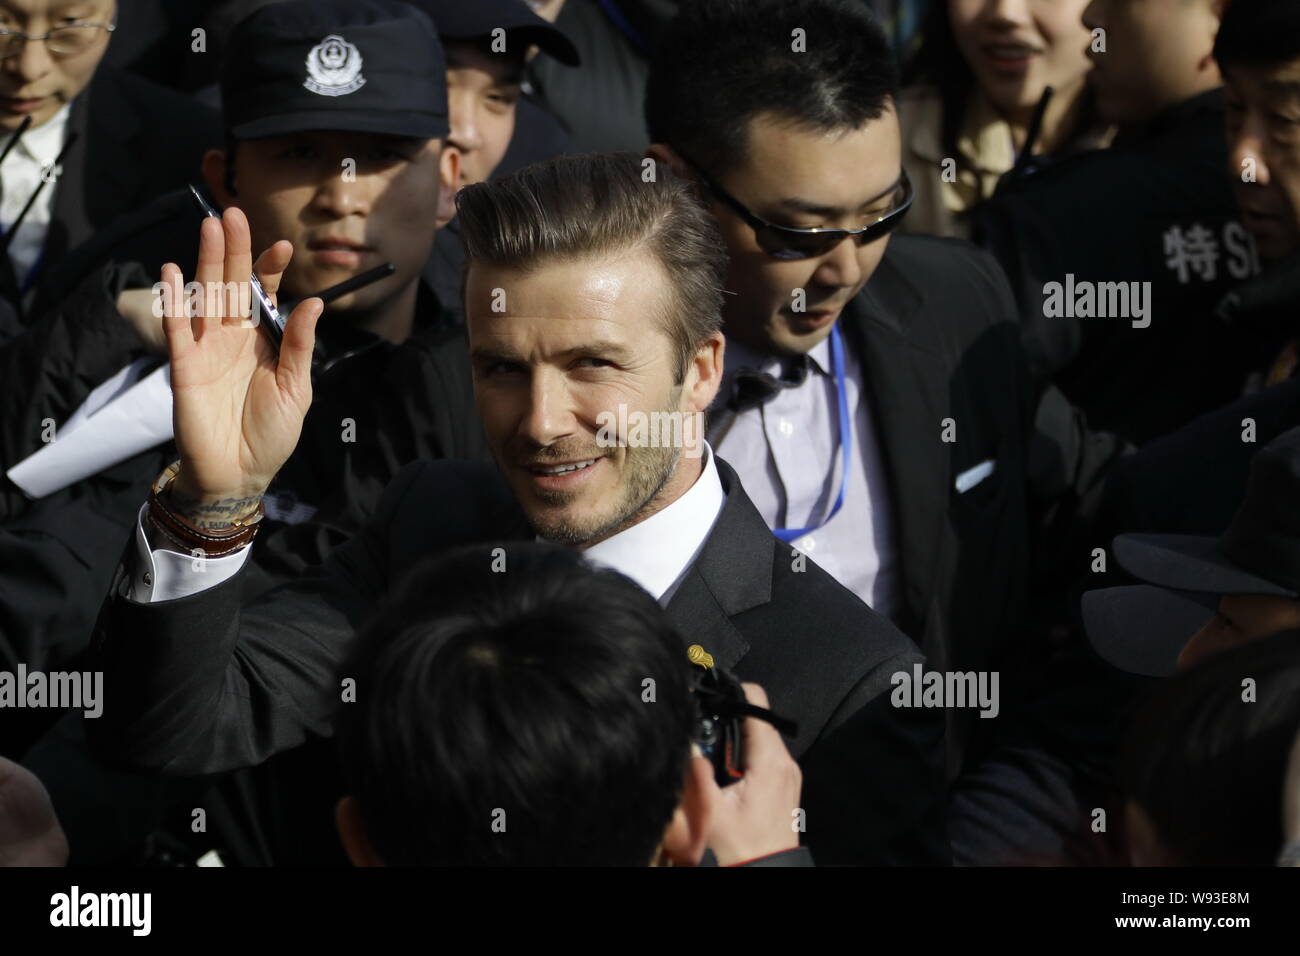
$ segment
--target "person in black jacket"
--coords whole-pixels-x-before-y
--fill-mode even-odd
[[[1216,301],[1259,270],[1254,248],[1238,216],[1226,168],[1223,92],[1213,49],[1221,5],[1207,0],[1191,2],[1095,0],[1083,14],[1086,26],[1104,31],[1104,50],[1093,50],[1090,79],[1100,114],[1120,127],[1110,149],[1082,153],[1009,178],[978,216],[975,238],[993,253],[1011,278],[1035,376],[1056,383],[1095,428],[1110,430],[1140,445],[1240,396],[1250,371],[1277,346],[1275,337],[1228,326],[1213,313]]]
[[[403,7],[289,4],[264,11],[245,26],[263,39],[242,49],[264,59],[231,61],[227,119],[233,130],[229,153],[211,152],[203,164],[218,205],[244,208],[270,233],[291,229],[294,240],[308,246],[356,240],[362,251],[304,249],[282,292],[298,299],[390,259],[399,267],[394,275],[330,304],[316,366],[317,403],[306,424],[307,437],[271,493],[265,561],[247,581],[260,589],[319,560],[370,511],[391,475],[415,457],[485,457],[480,429],[472,414],[468,362],[462,335],[444,334],[443,309],[418,276],[430,250],[440,200],[455,184],[438,178],[447,113],[437,41],[421,14]],[[64,662],[86,646],[93,618],[142,495],[171,452],[167,442],[131,456],[36,502],[4,479],[0,531],[0,659],[33,667]],[[145,338],[161,332],[150,289],[128,309],[123,287],[155,283],[138,264],[112,262],[93,272],[50,318],[1,348],[0,432],[6,469],[58,436],[68,417],[96,384],[150,352]],[[396,71],[369,69],[367,86],[382,105],[315,94],[303,86],[305,56],[322,37],[352,27],[361,58],[393,53],[392,34],[424,28],[427,45],[396,61]],[[179,229],[187,235],[176,256],[185,262],[200,212],[188,194],[178,203],[167,197],[106,236],[155,255]],[[304,56],[285,62],[275,39],[295,31]],[[355,158],[355,175],[347,175],[339,157]],[[140,312],[130,324],[118,313]]]
[[[168,320],[180,466],[151,501],[101,619],[93,658],[117,704],[85,727],[103,755],[139,768],[197,775],[252,765],[330,733],[339,697],[333,675],[352,645],[354,630],[416,561],[454,545],[502,540],[507,570],[510,542],[542,537],[583,548],[590,559],[622,569],[663,602],[682,634],[739,677],[765,686],[776,710],[799,723],[789,747],[804,769],[806,844],[847,863],[944,861],[942,712],[891,698],[897,675],[922,666],[914,644],[810,561],[792,560],[752,507],[735,473],[705,446],[604,433],[598,418],[624,410],[694,422],[718,389],[723,343],[717,314],[722,257],[716,230],[683,183],[666,174],[647,184],[635,157],[563,157],[496,183],[467,187],[457,198],[470,260],[466,298],[477,404],[497,467],[455,462],[417,462],[397,476],[368,527],[308,574],[244,606],[239,596],[252,518],[272,477],[292,450],[306,406],[312,331],[319,304],[303,303],[291,317],[278,362],[266,342],[214,317],[196,342],[185,320]],[[199,281],[252,261],[243,217],[231,212],[221,231],[205,223]],[[226,456],[246,422],[249,456]],[[238,408],[222,390],[242,378]],[[186,630],[185,650],[169,636]]]
[[[558,63],[569,73],[581,62],[570,38],[533,12],[522,0],[478,0],[470,5],[456,0],[415,0],[433,19],[447,53],[451,131],[447,142],[461,157],[459,186],[471,184],[558,154],[574,151],[572,142],[555,115],[523,95],[523,71],[528,58],[535,54]],[[454,218],[437,232],[434,251],[424,271],[428,282],[460,324],[460,283],[464,261],[463,244]]]
[[[1094,495],[1113,448],[1085,467],[1087,443],[1070,408],[1053,393],[1036,409],[1008,287],[994,260],[966,242],[888,234],[906,216],[909,192],[895,110],[896,67],[880,26],[860,7],[826,0],[709,0],[681,12],[652,62],[645,109],[655,143],[648,154],[694,182],[718,221],[730,257],[723,325],[728,339],[728,375],[710,416],[709,439],[732,461],[770,527],[916,640],[935,670],[966,673],[1001,670],[1006,699],[1014,699],[1012,672],[1025,663],[1034,507]],[[981,752],[995,722],[956,707],[948,713],[949,772],[954,777]],[[1052,439],[1039,443],[1037,427],[1052,423]]]
[[[1277,0],[1241,0],[1226,12],[1215,45],[1215,57],[1224,76],[1229,118],[1227,170],[1245,224],[1256,240],[1265,267],[1262,273],[1235,288],[1218,303],[1216,311],[1243,334],[1281,333],[1282,346],[1261,355],[1251,377],[1262,389],[1203,416],[1183,428],[1149,444],[1114,470],[1107,481],[1105,504],[1099,522],[1099,541],[1125,531],[1157,531],[1215,535],[1224,529],[1245,492],[1249,466],[1256,450],[1300,423],[1300,219],[1300,143],[1292,132],[1294,119],[1300,123],[1300,102],[1287,85],[1300,70],[1300,14],[1295,5]]]
[[[16,307],[24,324],[33,321],[67,292],[67,278],[58,268],[64,256],[119,216],[192,179],[204,150],[220,143],[217,114],[181,95],[136,76],[100,64],[116,26],[116,2],[98,0],[76,7],[72,19],[54,4],[4,4],[2,28],[11,32],[40,35],[53,30],[47,39],[4,38],[0,74],[0,128],[8,138],[29,117],[32,123],[0,168],[4,230],[9,233],[30,198],[44,185],[0,259],[0,294]],[[0,341],[21,331],[18,325],[0,329]]]

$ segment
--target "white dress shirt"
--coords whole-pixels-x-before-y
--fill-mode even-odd
[[[614,569],[635,581],[662,603],[666,604],[703,547],[724,504],[725,495],[711,450],[705,443],[702,473],[687,491],[675,501],[643,521],[587,549],[584,555],[595,565]],[[139,604],[155,603],[185,597],[222,583],[240,570],[250,553],[250,546],[217,559],[188,555],[163,547],[153,547],[144,525],[146,504],[138,514],[136,533],[136,559],[130,569],[129,598]]]
[[[6,233],[42,182],[43,171],[53,168],[54,162],[64,145],[70,108],[68,103],[46,123],[25,133],[0,166],[0,185],[3,195],[0,205],[0,222]],[[55,180],[46,185],[23,221],[7,251],[21,289],[29,274],[40,257],[51,220],[53,199],[58,184]]]
[[[830,511],[839,492],[843,471],[836,387],[827,338],[808,353],[812,366],[802,384],[780,390],[762,405],[739,412],[718,445],[718,453],[736,470],[748,495],[770,528],[804,528],[818,524]],[[891,617],[898,608],[898,572],[892,510],[883,462],[859,362],[847,346],[844,350],[847,407],[851,418],[850,470],[843,505],[829,522],[791,542],[794,546],[879,613]],[[776,356],[760,354],[729,338],[725,350],[724,382],[715,403],[727,402],[733,392],[734,375],[742,369],[753,369],[781,378],[781,360]]]
[[[666,605],[675,592],[686,572],[695,560],[712,530],[726,498],[711,450],[705,442],[702,473],[688,490],[671,504],[635,525],[587,549],[585,555],[592,563],[619,571],[639,584],[662,604]]]

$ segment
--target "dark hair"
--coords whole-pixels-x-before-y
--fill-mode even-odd
[[[970,168],[971,161],[958,147],[970,99],[978,84],[974,73],[957,44],[951,21],[949,4],[944,0],[936,0],[930,6],[922,26],[920,43],[907,61],[903,71],[904,89],[916,86],[932,86],[938,94],[940,106],[939,144],[945,156],[952,157],[959,168]],[[1057,155],[1069,152],[1079,138],[1100,123],[1092,87],[1086,86],[1082,94],[1083,105],[1077,121],[1055,151]]]
[[[459,191],[456,200],[462,239],[466,250],[466,273],[475,260],[525,271],[544,261],[610,257],[645,245],[654,254],[668,278],[671,294],[667,315],[659,317],[677,352],[679,385],[690,359],[703,342],[721,328],[721,298],[726,269],[725,247],[715,221],[696,198],[692,184],[672,175],[670,169],[629,153],[560,156],[522,169],[497,181],[470,185]],[[653,169],[649,182],[643,172]]]
[[[389,865],[648,865],[680,798],[687,765],[693,714],[684,644],[653,597],[616,571],[592,569],[576,551],[546,544],[471,545],[419,566],[363,634],[342,676],[356,679],[356,702],[343,704],[338,734],[345,776],[377,854]],[[647,678],[653,680],[653,701],[645,700]],[[499,817],[506,830],[493,830]]]
[[[852,5],[836,0],[693,0],[673,19],[650,64],[644,114],[652,141],[675,147],[717,176],[739,163],[745,155],[750,120],[767,112],[815,133],[857,128],[883,114],[897,93],[897,71],[893,52],[880,26],[862,4]],[[794,29],[803,29],[806,49],[800,53],[792,49]]]
[[[939,95],[940,107],[939,141],[945,156],[953,157],[959,166],[969,166],[969,161],[957,146],[968,102],[976,84],[974,73],[959,49],[953,32],[947,0],[935,0],[930,6],[922,26],[920,44],[906,64],[903,74],[903,84],[905,88],[917,85],[932,85]]]
[[[1221,67],[1233,65],[1267,67],[1278,66],[1300,58],[1300,6],[1292,0],[1232,0],[1224,11],[1214,45],[1214,57]]]
[[[1225,651],[1159,685],[1135,718],[1121,759],[1121,782],[1125,793],[1146,811],[1162,844],[1183,865],[1272,865],[1283,844],[1282,798],[1288,753],[1300,727],[1300,631],[1289,631]],[[1255,681],[1255,702],[1243,702],[1243,681],[1248,677]]]

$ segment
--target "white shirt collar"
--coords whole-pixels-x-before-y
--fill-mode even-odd
[[[726,499],[710,445],[704,443],[703,470],[695,482],[681,497],[643,521],[587,549],[583,554],[595,565],[616,570],[635,581],[663,604],[670,599],[682,577],[694,562],[709,535]]]
[[[22,153],[29,159],[43,165],[51,164],[56,159],[64,144],[65,132],[70,112],[71,103],[64,105],[50,120],[40,126],[25,133],[18,144],[17,151]]]

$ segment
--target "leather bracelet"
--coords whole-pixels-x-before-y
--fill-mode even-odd
[[[159,522],[151,508],[146,514],[150,527],[160,534],[166,543],[170,543],[178,553],[185,553],[196,557],[213,558],[225,556],[241,550],[251,542],[253,536],[240,536],[240,542],[224,547],[212,542],[202,542],[186,539]]]
[[[261,501],[253,515],[233,520],[229,531],[211,532],[195,528],[172,512],[163,501],[163,494],[179,472],[179,460],[168,467],[153,485],[149,501],[148,514],[150,524],[172,541],[188,552],[201,552],[206,557],[218,557],[234,553],[249,544],[256,535],[265,514],[265,505]]]

